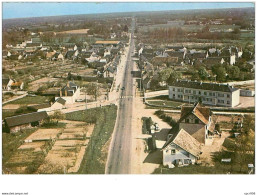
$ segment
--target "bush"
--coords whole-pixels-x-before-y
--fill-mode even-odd
[[[152,117],[147,118],[149,117],[142,117],[143,124],[142,127],[142,133],[145,134],[149,134],[151,130],[150,131],[151,126],[153,123],[152,119],[150,118]]]
[[[168,116],[163,112],[165,111],[160,110],[156,110],[154,114],[156,115],[164,121],[168,123],[169,125],[174,126],[176,125],[176,121],[170,116]]]

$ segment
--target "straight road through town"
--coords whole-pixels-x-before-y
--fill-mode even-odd
[[[134,28],[135,22],[133,18],[132,23],[130,45],[128,53],[123,82],[122,83],[122,89],[120,95],[122,98],[119,99],[118,113],[115,127],[109,152],[108,160],[106,168],[106,174],[129,174],[131,165],[131,152],[132,132],[131,134],[132,126],[132,120],[133,98],[133,79],[131,73],[133,69],[133,64],[132,57],[134,50]]]

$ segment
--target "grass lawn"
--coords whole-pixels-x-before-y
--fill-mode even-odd
[[[30,129],[24,130],[22,133],[21,131],[14,134],[6,133],[3,132],[2,135],[2,152],[3,156],[2,160],[3,166],[4,168],[5,164],[11,156],[11,155],[15,153],[20,145],[22,145],[23,141],[31,134],[36,131],[36,128],[32,129]]]
[[[155,170],[152,174],[225,174],[230,171],[230,166],[226,165],[221,166],[217,167],[210,167],[195,165],[190,165],[192,166],[180,167],[176,167],[171,169],[161,166]]]
[[[80,174],[105,174],[105,167],[107,159],[109,144],[110,139],[113,132],[116,119],[117,109],[118,108],[114,105],[110,106],[106,106],[101,108],[92,109],[85,111],[79,111],[71,113],[66,113],[66,119],[69,120],[83,121],[88,122],[95,123],[95,126],[87,148],[79,171],[77,172]]]
[[[40,104],[48,102],[51,100],[52,96],[37,96],[33,97],[27,96],[26,97],[13,101],[7,104],[21,104],[25,105],[32,104]]]
[[[166,107],[164,106],[170,106],[175,107],[180,106],[184,103],[180,102],[178,102],[165,100],[161,100],[151,101],[151,100],[147,102],[150,104],[162,106]]]
[[[19,109],[13,110],[2,110],[2,119],[6,119],[4,118],[14,116],[18,115],[30,113],[35,111],[28,110],[26,106],[22,106],[24,107],[20,107]]]

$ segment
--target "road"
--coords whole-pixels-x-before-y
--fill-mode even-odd
[[[129,174],[131,170],[131,152],[132,132],[131,134],[132,126],[132,117],[134,86],[133,79],[131,73],[133,69],[134,62],[132,61],[132,57],[134,49],[134,20],[132,20],[131,37],[129,45],[130,45],[127,57],[127,61],[125,67],[125,71],[124,78],[122,84],[123,90],[121,90],[120,97],[118,105],[118,112],[114,131],[110,147],[108,159],[106,169],[106,174]]]

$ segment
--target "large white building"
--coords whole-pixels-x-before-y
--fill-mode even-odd
[[[240,90],[231,86],[227,84],[212,83],[208,83],[193,81],[181,80],[177,80],[172,83],[169,87],[169,99],[174,100],[192,103],[197,102],[198,102],[200,99],[203,104],[215,106],[232,107],[233,107],[237,106],[240,102]]]

